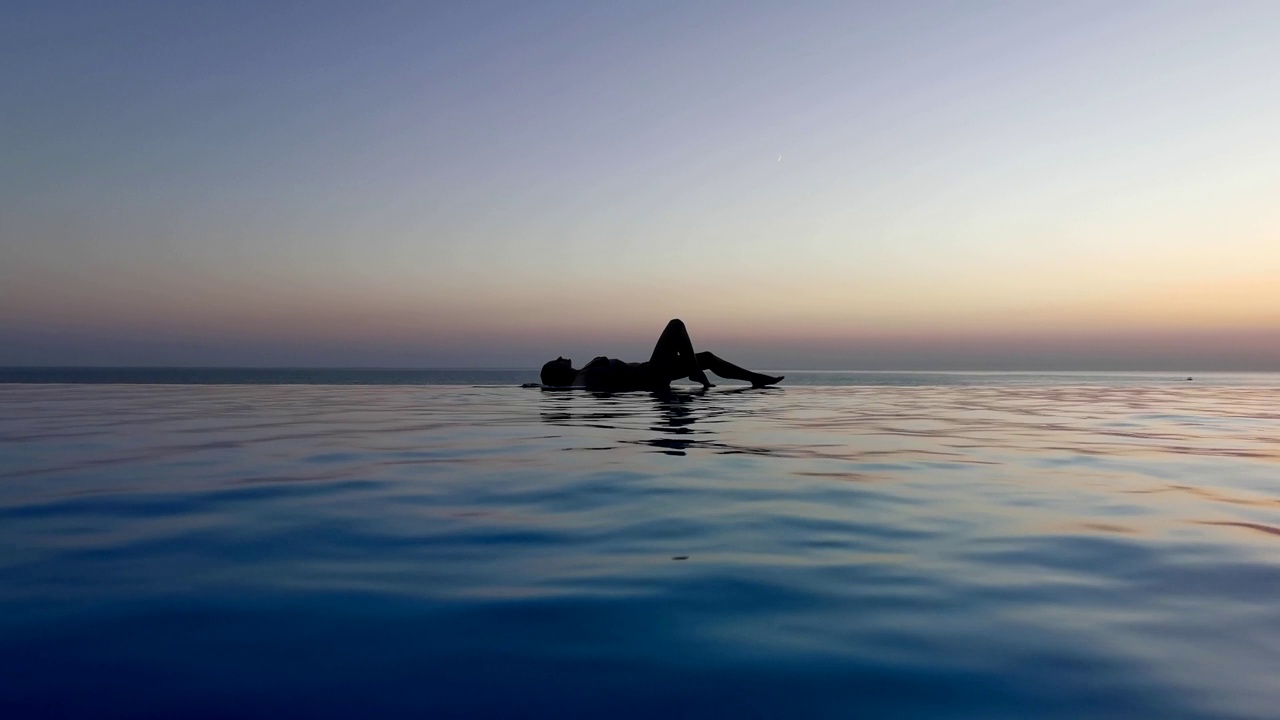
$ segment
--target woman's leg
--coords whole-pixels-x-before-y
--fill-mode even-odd
[[[728,362],[708,351],[695,354],[699,365],[703,369],[709,370],[718,376],[728,379],[744,380],[757,387],[775,384],[782,380],[785,376],[770,376],[750,371]]]
[[[687,377],[706,386],[712,386],[700,367],[685,326],[680,319],[672,319],[667,325],[656,343],[649,362],[650,368],[666,381]]]
[[[709,352],[695,353],[684,323],[676,318],[669,322],[656,344],[649,365],[668,381],[687,377],[706,386],[712,386],[703,370],[710,370],[718,376],[728,379],[744,380],[755,386],[771,385],[781,381],[783,376],[770,376],[750,371],[728,362]]]

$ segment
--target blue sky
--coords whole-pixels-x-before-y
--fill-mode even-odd
[[[668,317],[684,317],[699,344],[748,363],[787,368],[1280,368],[1280,80],[1280,5],[1273,3],[636,3],[43,3],[13,3],[0,33],[0,143],[7,159],[0,167],[0,364],[535,365],[556,354],[642,356]]]

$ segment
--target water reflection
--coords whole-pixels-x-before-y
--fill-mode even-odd
[[[634,698],[632,717],[658,716],[674,707],[716,707],[722,715],[777,715],[800,714],[998,717],[1038,716],[1275,717],[1280,588],[1280,423],[1271,389],[1217,387],[1044,387],[866,387],[602,394],[474,387],[0,387],[0,677],[0,707],[48,707],[50,715],[180,715],[198,696],[212,715],[236,715],[247,696],[292,715],[439,717],[463,715],[616,716],[616,697]]]
[[[742,388],[709,390],[699,388],[647,393],[616,393],[573,391],[543,391],[540,419],[550,425],[619,431],[612,436],[617,445],[643,445],[665,455],[686,456],[691,449],[700,448],[722,453],[762,452],[762,448],[742,448],[726,442],[717,433],[716,426],[734,416],[752,412],[744,400],[782,392],[777,388]]]

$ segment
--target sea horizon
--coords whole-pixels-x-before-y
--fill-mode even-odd
[[[538,383],[538,367],[449,367],[427,368],[397,367],[256,366],[0,366],[0,384],[280,385],[522,385]],[[1140,385],[1196,382],[1205,385],[1240,386],[1280,386],[1280,371],[1110,370],[831,370],[772,368],[765,371],[787,376],[781,386],[884,386],[1066,384]],[[718,387],[736,387],[735,381],[716,381]]]
[[[1010,2],[519,3],[17,2],[5,4],[0,236],[0,718],[583,719],[784,718],[1277,720],[1280,710],[1280,460],[1280,172],[1280,3]]]

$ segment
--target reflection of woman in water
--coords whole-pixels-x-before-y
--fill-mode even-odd
[[[779,383],[784,376],[771,376],[749,371],[725,361],[709,352],[695,353],[683,321],[674,318],[667,325],[657,342],[648,363],[630,363],[601,356],[595,358],[581,369],[574,368],[570,359],[560,358],[546,363],[541,369],[541,380],[544,385],[565,387],[570,386],[602,391],[657,390],[667,389],[671,381],[686,377],[707,387],[713,387],[704,371],[709,370],[722,378],[749,381],[755,388]]]

